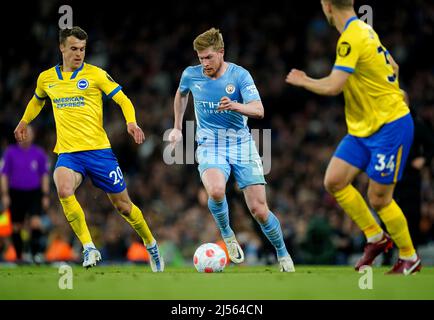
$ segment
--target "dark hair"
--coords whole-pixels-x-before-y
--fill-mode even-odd
[[[87,33],[84,30],[77,26],[75,26],[69,29],[68,28],[62,29],[59,32],[59,43],[64,44],[64,43],[69,36],[73,36],[79,39],[80,40],[86,40],[87,42],[88,37]]]

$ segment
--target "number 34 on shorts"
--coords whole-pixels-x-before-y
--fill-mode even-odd
[[[343,138],[334,155],[335,156],[342,159],[363,171],[373,180],[381,184],[393,184],[400,180],[402,176],[409,151],[411,147],[413,139],[414,129],[413,121],[410,114],[390,123],[386,124],[371,136],[363,138],[348,134]]]
[[[384,177],[388,175],[393,174],[395,169],[395,155],[389,155],[391,156],[387,160],[387,156],[383,154],[376,154],[377,160],[378,158],[378,163],[374,166],[375,170],[380,172],[381,176]],[[386,160],[387,162],[387,164],[386,165]]]

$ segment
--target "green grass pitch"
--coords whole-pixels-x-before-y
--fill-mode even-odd
[[[197,273],[193,267],[176,268],[167,267],[164,273],[154,274],[147,265],[115,265],[113,266],[100,266],[87,270],[79,266],[73,266],[73,289],[59,289],[60,276],[58,267],[50,266],[28,266],[14,267],[0,266],[0,300],[23,299],[105,299],[187,300],[191,299],[200,300],[210,299],[239,300],[255,299],[262,300],[275,299],[279,300],[312,299],[434,299],[434,267],[424,267],[420,274],[409,276],[385,276],[384,272],[389,268],[373,267],[372,289],[359,289],[360,278],[365,275],[355,272],[352,267],[322,266],[296,266],[296,273],[280,273],[276,266],[228,266],[222,273],[208,274]]]

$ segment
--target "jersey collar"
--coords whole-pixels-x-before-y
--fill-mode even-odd
[[[55,67],[56,72],[59,80],[63,80],[62,72],[61,71],[60,66],[58,63]]]
[[[358,17],[356,16],[351,16],[353,17],[349,18],[345,24],[343,31],[345,31],[348,27],[351,22],[355,20],[358,20]]]
[[[73,72],[70,78],[70,80],[75,79],[78,73],[82,70],[84,66],[84,62],[83,61],[82,65]],[[57,64],[55,67],[56,72],[59,80],[63,80],[62,72],[61,71],[60,64]]]
[[[84,61],[81,66],[75,70],[71,76],[70,80],[71,79],[74,79],[77,75],[83,68],[84,66]]]

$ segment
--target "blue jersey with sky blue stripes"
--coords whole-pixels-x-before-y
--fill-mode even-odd
[[[201,135],[199,132],[217,133],[221,130],[225,130],[236,134],[237,138],[243,140],[250,137],[249,129],[247,125],[247,117],[237,112],[227,110],[221,111],[217,111],[219,104],[221,98],[225,96],[236,102],[245,104],[256,100],[260,101],[260,96],[252,77],[247,70],[233,63],[228,63],[228,67],[222,76],[214,80],[203,74],[203,67],[200,65],[188,67],[184,70],[180,81],[179,90],[184,95],[191,91],[193,97],[198,133],[198,142]]]

